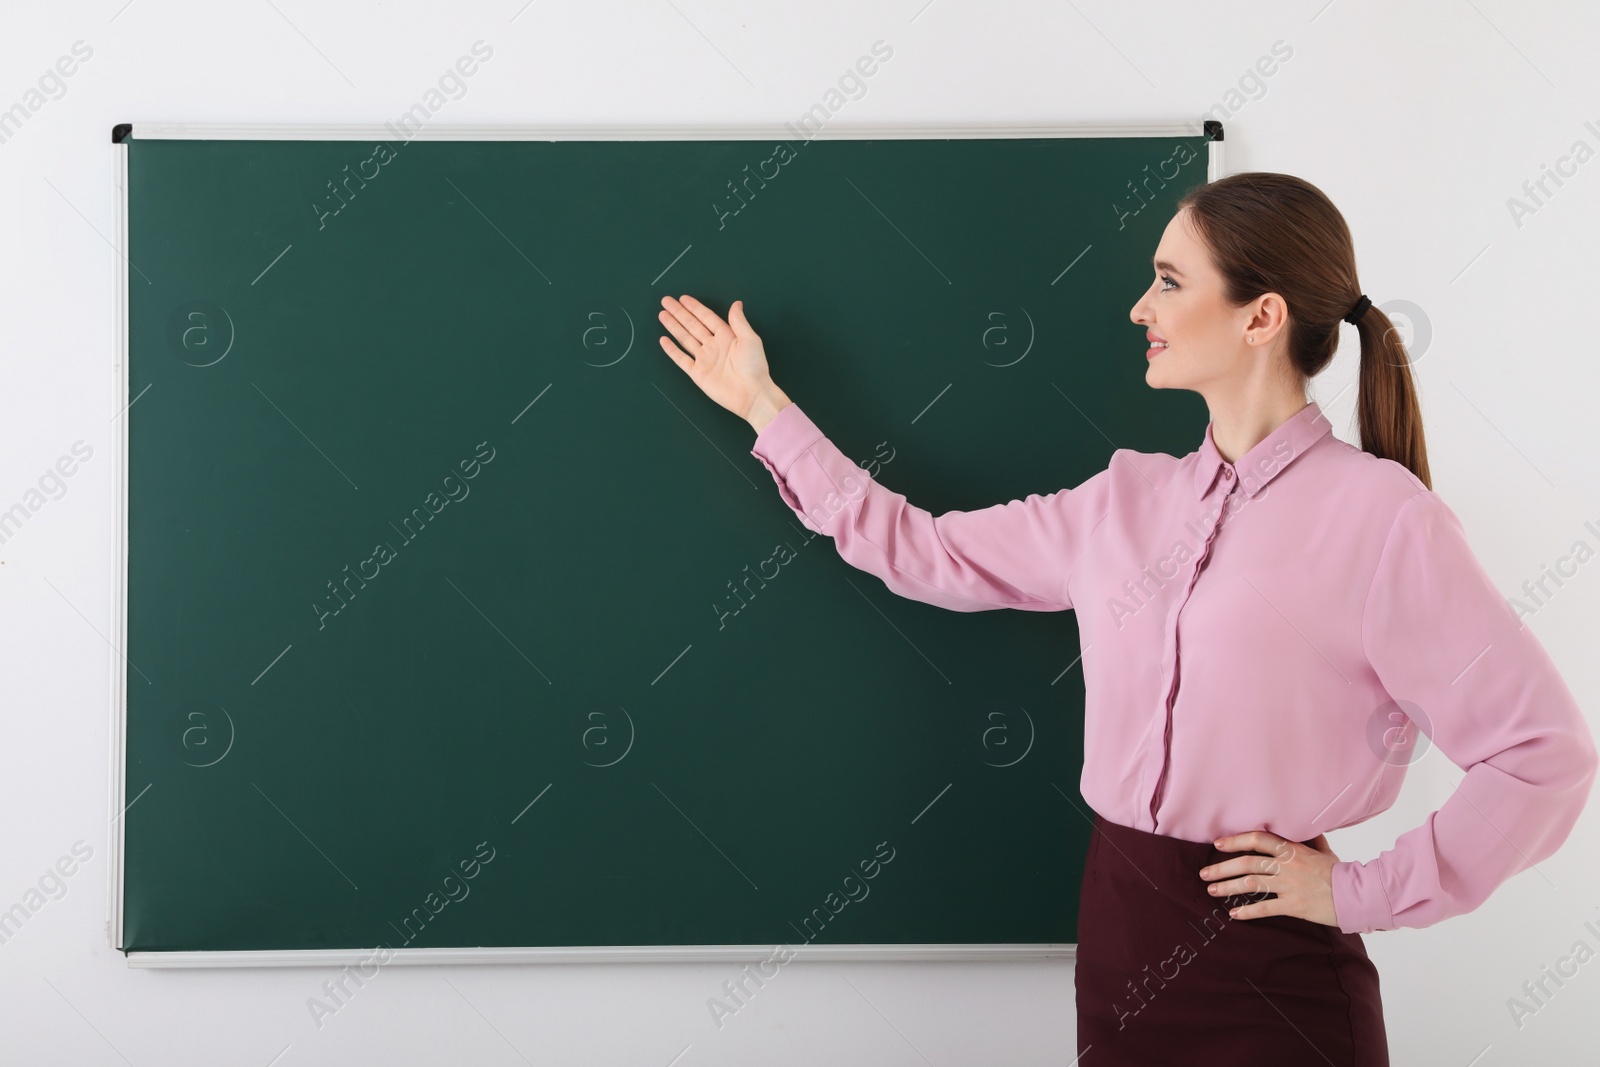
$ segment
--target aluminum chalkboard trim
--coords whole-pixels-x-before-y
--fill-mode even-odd
[[[112,133],[117,143],[145,139],[414,140],[438,141],[531,140],[730,140],[779,138],[804,140],[865,139],[1085,137],[1096,138],[1185,136],[1222,140],[1222,124],[1213,121],[1154,124],[1102,125],[1068,124],[1061,125],[1009,124],[952,125],[899,123],[870,125],[832,123],[810,132],[790,124],[622,125],[526,125],[430,124],[417,129],[399,129],[393,124],[225,124],[147,123],[119,124]]]
[[[183,969],[257,967],[295,967],[560,963],[669,963],[702,962],[753,963],[771,959],[780,946],[764,945],[730,945],[722,946],[621,946],[526,948],[508,947],[390,949],[386,960],[379,958],[380,949],[277,950],[129,952],[126,959],[130,967]],[[779,966],[806,960],[833,962],[856,961],[969,961],[1026,961],[1075,959],[1074,943],[1008,944],[807,944],[792,946],[794,955]]]
[[[124,825],[126,745],[126,666],[121,662],[127,634],[126,597],[128,526],[128,443],[126,410],[129,392],[128,152],[125,143],[116,146],[117,201],[116,346],[113,369],[119,413],[112,418],[119,424],[111,435],[116,454],[117,551],[111,583],[112,637],[110,644],[111,757],[108,770],[108,917],[106,929],[111,948],[118,949],[123,941],[123,897]]]

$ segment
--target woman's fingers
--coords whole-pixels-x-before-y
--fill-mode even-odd
[[[662,301],[663,307],[682,327],[687,332],[700,343],[708,342],[714,335],[713,331],[707,328],[694,313],[671,297],[665,297]]]
[[[682,306],[688,309],[703,327],[713,335],[729,329],[728,325],[715,312],[693,297],[686,294],[682,298]]]
[[[698,358],[702,349],[702,339],[692,333],[689,327],[684,324],[670,312],[664,311],[657,316],[663,324],[689,355]]]

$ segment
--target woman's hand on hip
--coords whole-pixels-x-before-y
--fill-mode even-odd
[[[680,300],[664,296],[659,319],[678,344],[664,336],[659,339],[665,352],[707,396],[724,408],[749,421],[758,433],[789,400],[771,380],[762,342],[745,317],[741,301],[733,301],[727,322],[693,296],[683,295]]]
[[[1210,883],[1209,893],[1216,897],[1261,893],[1276,893],[1275,899],[1261,900],[1230,909],[1231,917],[1248,919],[1273,915],[1292,915],[1329,926],[1338,926],[1333,900],[1331,871],[1338,859],[1322,834],[1307,844],[1297,843],[1260,829],[1217,839],[1216,847],[1223,852],[1251,852],[1204,867],[1199,876]]]

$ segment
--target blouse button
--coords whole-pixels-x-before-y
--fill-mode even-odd
[[[1231,479],[1233,476],[1233,469],[1225,467],[1223,473],[1225,479]]]

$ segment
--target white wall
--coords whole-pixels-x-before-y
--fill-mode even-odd
[[[10,907],[80,838],[94,855],[0,952],[0,1059],[8,1063],[277,1064],[574,1062],[630,1064],[1067,1064],[1074,1057],[1071,965],[793,965],[720,1031],[704,1005],[734,969],[727,965],[388,968],[319,1031],[305,1005],[327,975],[311,970],[160,972],[130,970],[106,942],[108,649],[114,520],[115,169],[108,133],[115,122],[375,122],[395,118],[479,37],[496,55],[435,121],[453,123],[701,123],[790,121],[877,39],[895,54],[838,121],[1103,123],[1194,120],[1282,40],[1294,53],[1227,122],[1229,169],[1284,170],[1313,180],[1342,208],[1353,230],[1364,288],[1378,304],[1405,299],[1422,308],[1433,338],[1417,363],[1435,481],[1506,596],[1583,540],[1600,549],[1600,451],[1594,446],[1600,162],[1589,162],[1519,225],[1506,202],[1579,141],[1600,150],[1600,100],[1589,77],[1600,30],[1598,10],[1576,0],[1383,3],[1363,0],[1191,4],[813,0],[804,5],[694,0],[583,4],[516,0],[440,5],[282,0],[101,0],[0,10],[0,107],[8,107],[80,39],[94,54],[0,151],[0,201],[7,209],[0,292],[0,509],[15,503],[80,438],[95,454],[0,552],[0,644],[6,738],[0,746],[0,908]],[[1590,962],[1519,1029],[1506,1002],[1581,941],[1600,949],[1584,921],[1600,915],[1600,815],[1591,807],[1561,853],[1511,880],[1480,910],[1432,928],[1367,936],[1381,973],[1396,1064],[1553,1063],[1591,1059],[1600,1001],[1600,962]],[[1600,709],[1600,562],[1588,562],[1530,622],[1587,710]],[[1413,768],[1401,801],[1386,815],[1332,836],[1341,857],[1369,859],[1443,802],[1462,773],[1434,753]],[[1348,347],[1315,385],[1341,436],[1352,438],[1355,352]],[[1142,344],[1130,325],[1128,359]]]

